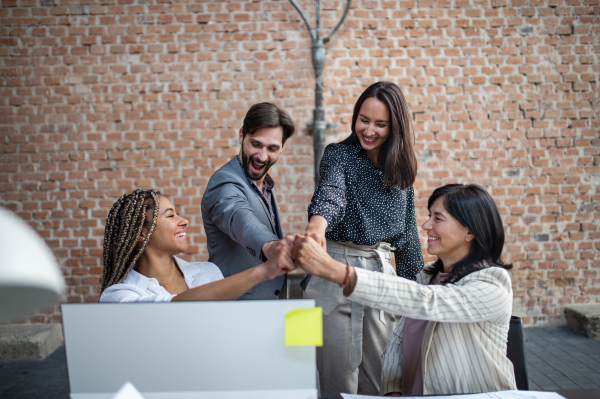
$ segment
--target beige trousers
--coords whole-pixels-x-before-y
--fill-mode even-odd
[[[340,393],[379,395],[381,377],[382,355],[398,320],[395,315],[367,307],[343,297],[342,289],[337,284],[312,276],[304,294],[304,298],[313,298],[323,309],[323,347],[317,349],[317,366],[319,374],[320,397],[339,397]],[[341,243],[327,240],[327,250],[330,256],[339,262],[364,269],[396,275],[395,267],[391,265],[391,252],[394,248],[386,243],[379,243],[373,246],[359,246],[352,243]]]

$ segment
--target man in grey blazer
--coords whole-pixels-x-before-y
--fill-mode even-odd
[[[239,133],[240,153],[212,175],[203,196],[201,207],[209,255],[208,261],[217,264],[225,277],[238,273],[262,263],[276,252],[284,243],[278,204],[275,193],[273,180],[267,171],[277,161],[286,141],[294,133],[294,126],[288,114],[271,103],[260,103],[252,106],[246,115]],[[260,283],[239,299],[276,299],[285,297],[285,288],[286,276],[281,276],[272,280]]]

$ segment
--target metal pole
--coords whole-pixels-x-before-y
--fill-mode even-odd
[[[313,141],[314,155],[315,185],[318,185],[319,179],[319,167],[323,154],[325,146],[325,133],[327,128],[336,127],[325,122],[325,111],[323,107],[323,81],[322,72],[324,67],[326,54],[325,45],[331,38],[342,24],[346,16],[352,0],[347,0],[346,6],[342,17],[336,26],[327,37],[321,38],[320,30],[321,26],[319,0],[315,0],[316,4],[316,34],[314,33],[310,24],[295,0],[289,0],[300,14],[308,29],[312,42],[312,61],[315,72],[316,79],[315,92],[315,108],[313,114],[313,123],[308,125],[308,128],[313,130]]]
[[[319,179],[319,165],[324,152],[325,144],[325,134],[327,126],[325,120],[325,111],[323,107],[323,81],[322,72],[325,61],[325,47],[323,42],[320,40],[312,45],[312,55],[313,65],[316,74],[315,97],[315,108],[313,114],[313,123],[312,127],[313,135],[315,178],[315,185],[318,185]]]

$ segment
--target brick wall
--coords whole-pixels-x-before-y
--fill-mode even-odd
[[[255,102],[272,101],[287,110],[299,127],[274,170],[282,209],[284,233],[302,231],[306,223],[306,208],[313,190],[312,137],[304,126],[312,119],[314,76],[310,56],[310,40],[300,17],[287,0],[269,1],[3,0],[0,12],[0,203],[30,223],[54,251],[68,283],[67,302],[97,301],[104,217],[116,198],[138,187],[157,187],[190,219],[191,259],[207,259],[200,209],[201,196],[211,174],[238,152],[237,133],[246,110]],[[328,46],[325,86],[327,121],[338,123],[336,131],[327,132],[330,143],[347,136],[354,102],[365,87],[381,79],[399,83],[413,111],[420,168],[416,184],[418,223],[425,221],[427,198],[434,188],[452,182],[479,183],[493,193],[503,215],[507,233],[506,258],[515,263],[513,278],[516,310],[530,324],[563,323],[563,306],[573,303],[600,302],[600,158],[599,154],[600,0],[429,0],[419,1],[355,0],[345,23]],[[340,1],[324,1],[322,14],[325,33],[338,23],[344,3]],[[58,306],[52,306],[20,322],[59,322]],[[302,1],[310,20],[314,21],[314,2]]]

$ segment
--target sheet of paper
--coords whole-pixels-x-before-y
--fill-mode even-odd
[[[534,391],[523,391],[513,390],[511,391],[502,391],[486,393],[472,394],[464,394],[445,396],[427,396],[427,399],[564,399],[564,397],[554,392]],[[385,398],[382,396],[374,397],[376,396],[359,395],[342,393],[341,396],[345,399],[362,399]],[[406,399],[413,398],[423,399],[423,397],[415,396],[409,397],[402,397]]]
[[[323,346],[323,332],[322,309],[321,307],[310,308],[295,310],[286,314],[285,333],[285,342],[286,346]]]

